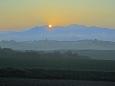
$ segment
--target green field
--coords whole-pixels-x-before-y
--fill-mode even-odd
[[[69,51],[63,53],[57,52],[59,51],[51,52],[40,52],[30,51],[24,52],[14,51],[10,49],[1,49],[0,52],[0,77],[21,78],[28,78],[33,79],[31,78],[44,79],[55,79],[80,80],[85,80],[102,81],[115,81],[115,60],[95,60],[90,58],[90,57],[79,55],[77,53],[73,53]]]
[[[115,82],[111,82],[99,81],[86,81],[78,80],[80,81],[76,80],[50,80],[44,79],[46,80],[36,79],[30,79],[16,78],[0,78],[0,86],[115,86]]]
[[[26,58],[28,57],[24,58],[16,58],[12,57],[14,58],[0,58],[0,66],[3,67],[19,68],[33,68],[52,69],[73,70],[100,70],[111,71],[115,71],[115,61],[107,60],[85,60],[73,59],[69,59],[53,58],[42,58],[36,57]]]

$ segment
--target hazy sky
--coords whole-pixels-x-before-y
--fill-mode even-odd
[[[115,28],[115,0],[0,0],[0,29],[1,31],[6,30],[17,30],[25,28],[30,28],[36,26],[46,25],[51,24],[54,26],[59,26],[61,25],[66,26],[72,24],[77,24],[89,26],[95,26],[102,27]]]

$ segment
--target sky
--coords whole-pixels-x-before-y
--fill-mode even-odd
[[[115,0],[0,0],[0,31],[20,30],[22,30],[26,28],[30,28],[36,26],[40,26],[52,24],[50,25],[54,26],[67,26],[71,24],[76,24],[90,26],[94,26],[111,28],[115,28]]]

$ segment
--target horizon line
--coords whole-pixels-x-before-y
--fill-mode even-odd
[[[115,28],[111,28],[98,26],[93,25],[89,26],[81,24],[70,24],[68,25],[64,25],[60,26],[62,25],[57,26],[59,25],[53,26],[52,24],[52,28],[59,27],[65,27],[65,28],[73,25],[80,26],[88,27],[89,28],[94,27],[102,29],[108,29],[112,30],[110,29],[115,30]],[[8,30],[2,31],[4,30],[1,31],[0,29],[0,33],[3,33],[15,31],[15,32],[22,31],[29,30],[36,27],[42,28],[40,27],[46,27],[44,26],[48,27],[49,24],[45,25],[40,25],[42,26],[38,25],[32,27],[24,28],[20,30]]]

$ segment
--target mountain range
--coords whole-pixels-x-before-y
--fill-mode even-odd
[[[94,26],[89,27],[82,25],[73,24],[65,27],[63,26],[57,26],[50,28],[49,29],[47,25],[39,27],[39,26],[34,27],[30,29],[24,31],[14,32],[15,31],[9,32],[3,32],[5,33],[0,32],[0,41],[3,40],[9,40],[22,41],[26,41],[41,40],[45,40],[47,38],[49,40],[67,41],[74,41],[88,39],[95,39],[109,41],[115,41],[115,29],[106,28],[102,28]]]

